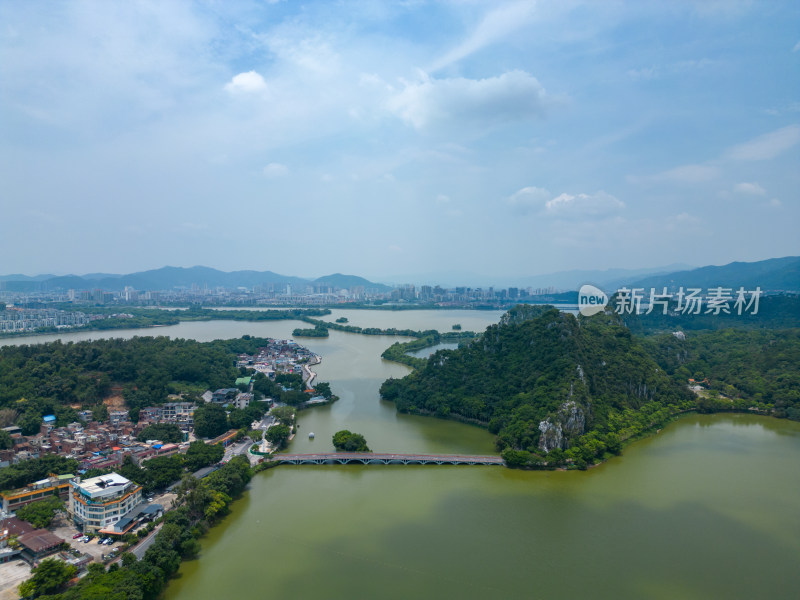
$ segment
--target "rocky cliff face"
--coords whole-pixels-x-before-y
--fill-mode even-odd
[[[538,447],[547,453],[556,448],[566,449],[569,438],[580,437],[586,430],[587,410],[575,401],[569,400],[560,407],[554,423],[552,418],[541,421],[538,428],[541,433],[539,440]]]
[[[563,448],[564,442],[562,427],[559,422],[553,423],[549,419],[539,422],[539,429],[541,433],[539,440],[539,448],[547,453],[556,448]]]

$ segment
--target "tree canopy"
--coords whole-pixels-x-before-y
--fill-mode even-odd
[[[351,432],[348,430],[340,430],[333,435],[332,440],[334,446],[338,451],[357,452],[370,452],[370,450],[363,435]]]
[[[194,420],[194,432],[197,437],[208,438],[214,438],[226,432],[229,428],[227,416],[224,409],[220,406],[216,404],[205,404],[196,409],[193,416]]]
[[[146,426],[137,436],[137,441],[157,440],[169,443],[178,443],[183,441],[183,433],[176,424],[168,423],[158,423]]]
[[[16,516],[20,519],[28,522],[38,529],[48,527],[54,517],[56,512],[64,508],[63,504],[56,495],[48,498],[28,504],[16,510]]]

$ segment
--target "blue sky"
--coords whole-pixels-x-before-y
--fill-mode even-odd
[[[800,254],[800,6],[795,2],[469,2],[30,2],[0,0],[0,254],[3,273],[131,272],[165,265],[265,269],[307,277],[340,271],[397,282],[431,273],[511,278],[567,269],[638,268],[679,262],[700,265]]]

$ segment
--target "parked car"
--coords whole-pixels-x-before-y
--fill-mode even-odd
[[[83,534],[79,533],[77,533],[72,536],[72,539],[76,539],[84,537],[83,536]]]

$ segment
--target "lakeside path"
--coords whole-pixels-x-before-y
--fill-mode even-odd
[[[303,380],[307,388],[311,386],[313,381],[316,377],[316,373],[309,368],[309,363],[308,363],[302,365],[303,376]],[[310,363],[313,366],[321,363],[321,357],[315,354],[313,360],[314,362]]]

